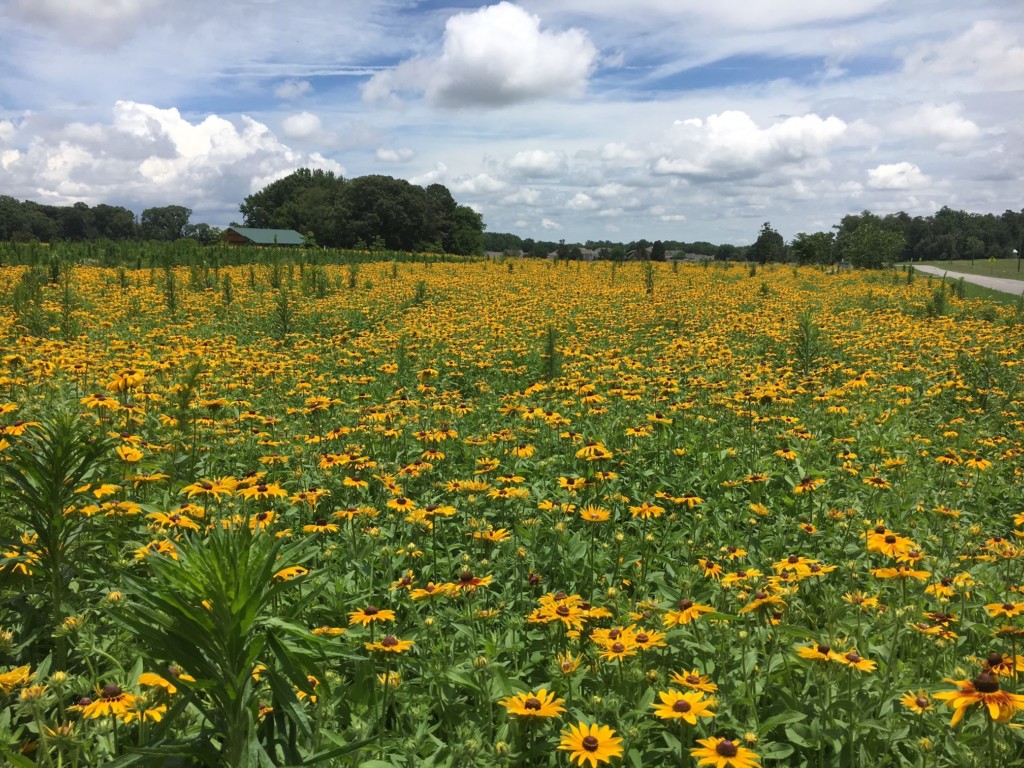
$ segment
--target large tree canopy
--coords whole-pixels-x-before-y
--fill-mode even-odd
[[[370,175],[346,180],[330,172],[300,169],[246,198],[240,207],[245,226],[295,229],[304,234],[312,233],[318,244],[337,247],[380,246],[394,250],[443,250],[450,253],[467,254],[480,253],[483,249],[483,219],[468,207],[458,205],[446,187],[437,183],[423,188],[403,180],[381,175]]]

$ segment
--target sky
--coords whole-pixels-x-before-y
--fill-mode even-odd
[[[381,173],[424,185],[437,182],[483,215],[486,229],[545,240],[670,240],[751,243],[766,220],[786,238],[831,228],[845,215],[865,210],[930,215],[942,206],[994,214],[1024,208],[1024,4],[1019,0],[528,0],[495,3],[388,0],[0,0],[0,194],[52,204],[123,204],[137,213],[150,206],[185,205],[193,210],[192,221],[224,226],[238,219],[243,198],[300,167],[330,169],[346,178]]]

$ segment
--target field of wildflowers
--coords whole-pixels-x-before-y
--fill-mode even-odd
[[[5,302],[0,322],[0,757],[12,766],[182,765],[415,767],[420,766],[989,766],[1024,764],[1019,673],[1024,672],[1024,389],[1024,320],[1019,309],[960,300],[933,282],[896,272],[830,272],[808,268],[531,262],[313,264],[279,260],[215,269],[0,268]]]

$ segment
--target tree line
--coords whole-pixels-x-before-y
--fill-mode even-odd
[[[245,226],[294,229],[321,245],[343,248],[430,252],[470,255],[483,252],[484,225],[481,215],[467,206],[458,204],[444,185],[437,184],[421,187],[404,180],[381,175],[369,175],[346,180],[330,171],[301,169],[246,197],[240,208]]]
[[[10,196],[0,195],[0,241],[27,242],[77,242],[101,240],[137,240],[170,241],[185,238],[208,244],[218,239],[222,231],[205,223],[189,224],[192,211],[184,206],[174,205],[146,208],[138,218],[129,208],[104,204],[92,206],[80,202],[69,206],[46,205],[30,201],[19,201]]]
[[[305,236],[307,242],[325,247],[461,254],[466,255],[482,253],[484,224],[480,214],[456,202],[447,188],[437,183],[424,188],[399,179],[377,175],[345,179],[328,171],[301,169],[246,197],[240,208],[244,226],[263,228],[293,229]],[[223,231],[206,223],[190,223],[192,210],[180,205],[146,208],[138,218],[126,207],[101,204],[91,207],[84,203],[57,207],[0,195],[0,241],[27,242],[77,242],[103,240],[117,241],[128,240],[167,241],[189,239],[208,244],[218,241]]]
[[[789,243],[768,221],[763,224],[752,245],[715,244],[704,241],[648,241],[643,239],[626,243],[599,241],[571,244],[522,238],[515,234],[490,232],[484,234],[485,250],[492,252],[517,253],[526,256],[545,257],[552,253],[563,259],[582,259],[588,251],[596,258],[614,260],[639,259],[665,260],[668,254],[694,254],[719,260],[750,260],[762,263],[791,261],[801,264],[826,264],[847,263],[855,267],[873,268],[899,261],[925,261],[1000,258],[1012,257],[1015,250],[1024,253],[1024,211],[1007,210],[1001,214],[979,214],[943,207],[933,215],[913,217],[904,212],[880,216],[869,211],[848,215],[829,230],[810,233],[798,232]]]

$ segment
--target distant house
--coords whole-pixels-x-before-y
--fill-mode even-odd
[[[272,229],[241,227],[233,227],[225,230],[222,235],[222,242],[237,245],[277,246],[303,246],[303,236],[296,231],[288,229]]]

